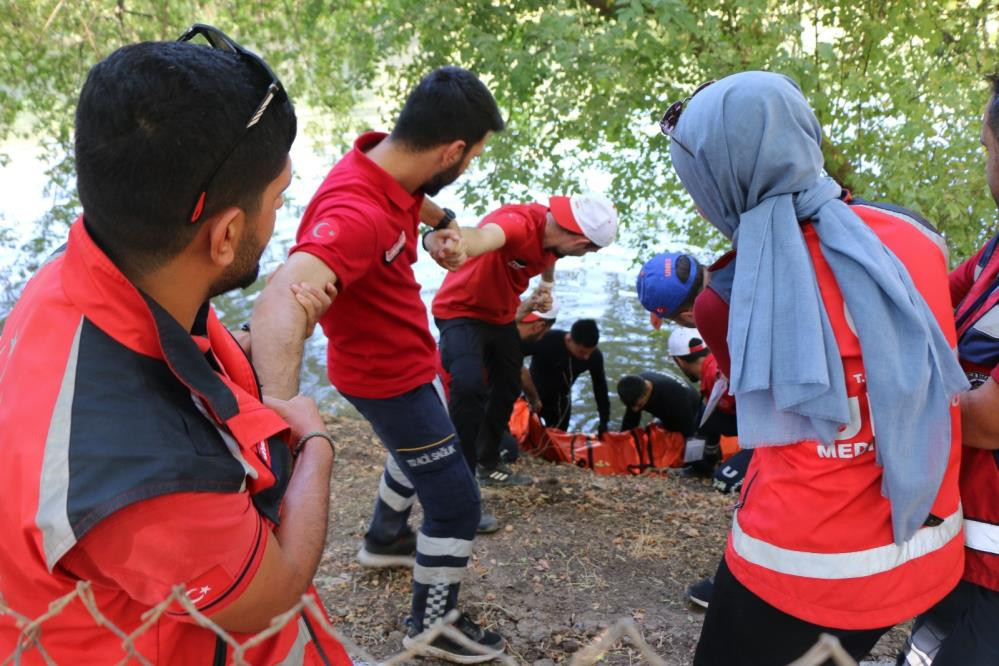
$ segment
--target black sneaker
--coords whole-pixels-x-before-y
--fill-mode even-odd
[[[495,468],[486,468],[479,465],[477,469],[477,477],[480,485],[493,486],[517,486],[533,484],[533,479],[529,476],[513,472],[505,463],[499,462]]]
[[[502,653],[504,646],[504,639],[500,634],[482,628],[464,612],[452,626],[482,649],[474,650],[452,640],[445,635],[440,635],[427,645],[417,639],[421,632],[414,625],[411,617],[405,618],[406,634],[403,640],[403,645],[420,655],[442,659],[453,663],[466,664],[481,663],[492,660]]]
[[[357,554],[357,560],[362,566],[370,568],[405,567],[413,568],[416,561],[416,533],[408,531],[389,544],[382,544],[365,537],[364,544]]]
[[[680,476],[686,478],[711,478],[713,475],[713,468],[714,467],[703,461],[698,461],[686,465],[678,471]]]
[[[687,588],[687,597],[693,603],[704,608],[708,608],[710,599],[713,589],[713,576],[692,585]]]
[[[489,534],[498,531],[501,527],[499,522],[493,515],[483,512],[481,515],[477,529],[477,533],[482,534]]]

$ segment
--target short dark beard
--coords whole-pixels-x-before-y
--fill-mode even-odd
[[[245,289],[254,283],[259,275],[260,267],[260,258],[266,245],[258,250],[252,245],[253,239],[245,236],[238,248],[233,262],[219,278],[211,285],[209,293],[210,298],[235,289]]]
[[[418,191],[427,196],[434,196],[438,194],[440,190],[456,181],[461,174],[461,169],[466,157],[472,148],[467,144],[460,157],[454,165],[437,173],[426,182],[418,188]]]
[[[421,193],[428,196],[435,196],[446,186],[451,184],[460,176],[461,160],[455,165],[436,174],[433,177],[418,188]]]

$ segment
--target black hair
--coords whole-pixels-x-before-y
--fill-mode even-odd
[[[599,329],[596,323],[593,319],[580,319],[573,323],[570,332],[570,336],[573,341],[585,347],[597,347],[599,340]]]
[[[200,229],[200,223],[228,206],[238,206],[251,216],[258,212],[263,189],[281,173],[298,127],[293,106],[287,99],[274,100],[257,123],[243,134],[246,123],[264,97],[270,77],[233,53],[186,42],[145,42],[120,48],[90,69],[76,109],[75,158],[78,190],[88,231],[122,270],[138,274],[157,268],[185,248]],[[190,221],[199,194],[211,176],[201,216],[195,224]]]
[[[459,140],[465,140],[467,152],[490,131],[497,132],[505,129],[505,124],[493,95],[473,73],[460,67],[446,66],[435,70],[423,78],[409,95],[392,131],[391,138],[415,150],[422,150]]]
[[[629,408],[633,407],[643,396],[647,389],[645,381],[642,377],[635,375],[626,375],[620,379],[617,385],[617,392],[623,404]]]
[[[999,138],[999,72],[985,76],[991,85],[991,94],[987,109],[985,120],[992,132],[993,136]]]
[[[676,258],[673,269],[677,278],[681,283],[685,283],[689,277],[692,270],[695,271],[695,283],[689,291],[683,302],[676,307],[673,311],[678,313],[692,308],[696,299],[703,287],[704,276],[704,272],[697,261],[688,255],[684,254]]]

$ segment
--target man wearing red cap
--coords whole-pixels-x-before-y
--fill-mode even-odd
[[[470,468],[478,471],[479,482],[495,485],[519,485],[532,482],[529,477],[512,473],[499,459],[499,441],[521,386],[520,372],[522,361],[521,345],[515,321],[520,295],[526,290],[531,277],[544,274],[538,290],[551,293],[554,263],[561,256],[581,256],[612,244],[616,234],[617,215],[611,202],[598,195],[552,196],[548,206],[538,203],[506,205],[486,216],[478,226],[480,239],[473,256],[458,271],[448,274],[433,302],[432,311],[440,331],[440,348],[444,367],[452,376],[449,411]]]

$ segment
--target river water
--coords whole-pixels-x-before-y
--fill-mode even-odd
[[[577,318],[594,318],[602,331],[599,346],[603,352],[611,398],[611,429],[616,429],[624,410],[615,393],[616,381],[625,374],[648,370],[679,374],[666,353],[667,331],[652,331],[647,314],[637,301],[634,279],[638,269],[636,250],[629,246],[628,233],[623,232],[615,245],[584,257],[565,257],[557,263],[555,297],[561,302],[557,327],[568,329]],[[261,261],[261,276],[270,273],[284,258],[293,241],[299,218],[312,194],[339,155],[312,146],[300,139],[291,152],[295,173],[285,207],[280,211],[273,238]],[[20,145],[11,150],[12,162],[0,170],[0,196],[3,225],[26,240],[32,229],[32,223],[49,205],[42,195],[43,169],[30,146]],[[308,342],[302,370],[302,390],[315,396],[324,407],[336,413],[350,414],[354,409],[330,386],[325,374],[325,339],[318,327]],[[253,304],[263,285],[263,278],[246,290],[218,297],[214,302],[222,320],[233,329],[248,320]],[[598,420],[589,375],[583,374],[574,385],[571,430],[595,431]],[[446,273],[423,252],[414,268],[429,315],[429,305]],[[460,223],[471,226],[477,217],[464,209],[462,203],[446,189],[434,200],[457,211]],[[679,247],[683,244],[664,237],[656,250]],[[9,265],[16,258],[10,253],[0,254],[0,266]],[[591,179],[591,189],[604,191],[599,174]],[[481,176],[474,166],[465,177],[473,179]],[[548,197],[538,192],[535,199],[544,203]],[[436,337],[437,332],[430,317],[430,325]]]

